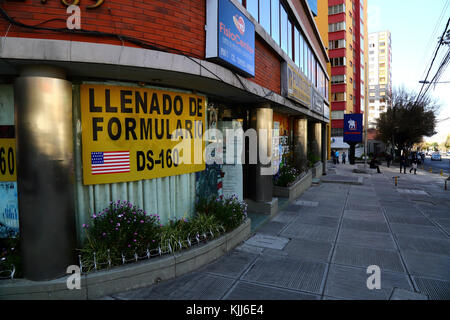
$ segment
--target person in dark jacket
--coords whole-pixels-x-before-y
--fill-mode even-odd
[[[389,168],[392,160],[392,155],[389,153],[387,153],[386,156],[387,167]]]
[[[375,169],[375,168],[377,169],[377,173],[381,173],[380,169],[375,157],[370,161],[370,168]]]
[[[404,152],[403,152],[400,158],[400,173],[402,173],[402,167],[404,170],[404,174],[406,174],[406,156]]]
[[[411,168],[409,172],[410,172],[411,174],[412,170],[414,170],[414,174],[416,174],[418,163],[418,158],[414,157],[413,157],[411,165]]]

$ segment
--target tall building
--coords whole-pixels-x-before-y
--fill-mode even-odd
[[[392,93],[392,59],[391,36],[390,31],[383,31],[369,34],[369,97],[369,112],[368,116],[369,128],[376,128],[376,121],[379,117],[381,113],[385,112],[391,104],[390,97]]]
[[[364,112],[366,86],[367,82],[365,79],[365,67],[368,62],[368,43],[367,14],[367,0],[319,0],[318,9],[319,7],[317,19],[328,19],[327,27],[328,37],[328,53],[330,58],[331,72],[331,94],[330,98],[331,106],[331,134],[332,148],[344,149],[349,146],[343,143],[343,122],[344,114]],[[317,25],[319,29],[323,34],[325,24],[323,23]],[[324,2],[327,4],[328,10],[322,10]]]

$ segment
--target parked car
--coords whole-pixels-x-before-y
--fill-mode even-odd
[[[442,158],[440,153],[435,152],[435,154],[434,152],[431,156],[431,160],[442,161]]]
[[[446,155],[447,153],[447,156],[450,156],[450,151],[447,151]]]

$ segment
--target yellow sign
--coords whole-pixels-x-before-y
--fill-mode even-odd
[[[15,146],[16,144],[15,139],[7,139],[1,138],[0,141],[0,181],[17,181],[16,156]]]
[[[85,185],[133,181],[185,174],[205,170],[203,155],[205,144],[203,136],[206,102],[204,96],[144,88],[97,85],[81,85],[82,154],[83,162],[83,179]]]
[[[293,68],[288,64],[286,63],[287,67],[288,83],[288,88],[287,93],[289,98],[292,98],[304,104],[307,108],[311,108],[311,85],[307,78],[298,71]]]

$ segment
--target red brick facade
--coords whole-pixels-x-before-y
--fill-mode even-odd
[[[95,9],[86,9],[86,6],[91,5],[92,1],[80,0],[81,16],[81,28],[85,30],[102,32],[132,37],[161,48],[171,48],[193,57],[204,59],[205,55],[205,48],[206,0],[200,0],[107,0],[99,7]],[[1,4],[10,17],[19,22],[29,25],[54,28],[66,28],[66,20],[69,16],[66,12],[66,6],[62,4],[60,0],[48,0],[44,4],[39,0],[25,0],[24,2],[8,1]],[[273,91],[280,94],[280,58],[263,40],[257,37],[255,55],[255,77],[252,81]],[[1,36],[35,38],[80,41],[121,45],[121,40],[117,37],[106,37],[65,33],[30,29],[17,26],[10,26],[4,19],[0,19],[0,32]],[[125,40],[124,45],[129,46],[137,46]]]

